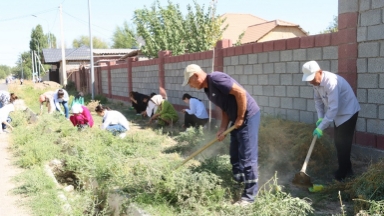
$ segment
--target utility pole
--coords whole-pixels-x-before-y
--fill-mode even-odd
[[[21,54],[21,68],[22,72],[21,79],[23,79],[23,59]]]
[[[67,81],[66,64],[65,53],[64,36],[63,26],[62,11],[62,5],[60,5],[60,18],[61,36],[61,43],[62,55],[61,74],[62,72],[60,79],[61,77],[60,83],[65,87],[67,85]]]
[[[32,67],[32,77],[33,83],[35,80],[35,76],[34,78],[35,73],[34,66],[34,58],[33,51],[31,51],[31,55]]]
[[[212,22],[214,21],[216,9],[217,3],[218,0],[212,0],[211,2],[212,18],[211,17]],[[208,107],[209,111],[209,121],[208,125],[210,131],[211,130],[212,118],[212,103],[209,99]],[[213,44],[213,48],[212,67],[212,72],[214,72],[215,56],[215,45],[217,44]]]
[[[35,51],[33,51],[34,60],[35,72],[36,81],[38,81],[38,67],[36,55]]]
[[[90,47],[90,61],[91,79],[91,87],[92,101],[94,98],[94,70],[93,63],[94,65],[93,56],[93,41],[92,37],[91,22],[91,4],[90,0],[88,0],[89,19],[89,29]]]

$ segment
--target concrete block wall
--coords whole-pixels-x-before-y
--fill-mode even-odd
[[[183,73],[186,66],[190,64],[197,64],[201,66],[204,71],[208,72],[212,72],[212,59],[199,59],[201,60],[187,61],[175,63],[167,63],[164,65],[165,71],[165,88],[167,92],[168,99],[172,104],[182,106],[187,106],[182,100],[182,94],[187,93],[194,97],[198,98],[203,101],[203,102],[208,109],[208,99],[203,91],[190,88],[189,86],[180,86],[183,82],[184,78]],[[171,58],[173,57],[168,57]]]
[[[135,91],[145,94],[149,95],[153,92],[158,93],[159,91],[158,65],[154,65],[148,65],[144,66],[132,67],[132,90]]]
[[[357,87],[357,96],[361,106],[356,130],[360,133],[360,140],[364,140],[369,141],[367,145],[384,149],[384,0],[363,0],[359,2],[358,12],[357,41],[358,45],[357,66],[357,74],[358,78]]]
[[[313,99],[313,88],[306,83],[301,81],[302,75],[301,68],[304,63],[311,60],[316,60],[323,70],[337,73],[338,69],[338,46],[326,46],[322,47],[321,44],[331,45],[331,35],[328,33],[328,43],[320,43],[325,39],[319,36],[314,40],[311,46],[306,48],[302,48],[306,42],[302,40],[297,41],[296,47],[290,44],[291,48],[295,47],[296,49],[287,49],[287,44],[279,48],[278,43],[272,44],[273,48],[268,48],[269,44],[265,43],[266,47],[251,47],[250,50],[242,49],[237,51],[238,55],[232,55],[237,53],[231,51],[232,47],[224,50],[224,72],[228,74],[240,83],[255,99],[259,105],[263,113],[294,121],[298,121],[311,124],[317,121],[317,115]],[[315,40],[317,40],[318,47],[316,47]],[[265,52],[263,50],[273,50]],[[290,43],[297,39],[293,39]]]
[[[112,95],[114,95],[124,97],[128,97],[129,91],[128,77],[127,68],[119,68],[113,69],[112,67],[111,72],[111,82],[113,83],[112,88]]]
[[[108,71],[107,69],[103,69],[102,71],[101,69],[101,73],[102,93],[105,94],[109,94],[108,85],[109,82],[108,77]]]

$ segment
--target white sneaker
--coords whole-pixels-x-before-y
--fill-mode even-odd
[[[251,205],[253,203],[244,200],[240,200],[238,201],[232,205],[237,206],[243,207],[246,206]]]
[[[126,134],[127,133],[120,133],[119,136],[121,139],[125,138]]]

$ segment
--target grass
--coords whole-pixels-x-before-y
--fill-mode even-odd
[[[183,158],[213,138],[214,134],[206,131],[190,129],[184,132],[170,132],[161,128],[140,128],[145,120],[136,117],[135,113],[120,103],[109,104],[114,109],[121,110],[133,125],[125,139],[119,139],[97,128],[101,121],[100,117],[94,116],[95,124],[94,128],[80,132],[60,115],[41,115],[37,124],[28,124],[24,113],[16,111],[13,115],[15,130],[12,134],[12,149],[16,157],[16,163],[27,170],[19,179],[20,186],[17,191],[30,197],[30,205],[36,215],[110,215],[112,210],[109,206],[107,197],[118,192],[130,198],[120,204],[124,207],[134,203],[153,215],[308,215],[314,212],[312,204],[306,197],[309,193],[303,192],[301,198],[291,195],[291,188],[282,186],[300,169],[312,138],[311,131],[314,126],[263,116],[259,135],[260,191],[255,203],[248,208],[236,208],[230,204],[239,198],[242,186],[235,183],[232,179],[228,153],[229,140],[216,144],[178,170],[174,170],[175,166],[182,162]],[[42,171],[43,165],[56,158],[64,162],[63,169],[56,174],[63,186],[71,184],[76,187],[76,192],[67,194],[71,210],[67,213],[61,208],[64,204],[50,197],[57,197],[59,190],[49,183],[32,186],[28,179],[40,179],[45,182],[50,181]],[[335,160],[334,150],[328,138],[318,141],[309,164],[308,173],[317,179],[326,179],[325,174],[334,168]],[[34,111],[38,110],[37,96],[47,90],[35,89],[27,84],[14,89]],[[48,193],[48,198],[41,199],[39,194]],[[51,213],[43,206],[54,206]],[[66,181],[69,177],[74,181]]]

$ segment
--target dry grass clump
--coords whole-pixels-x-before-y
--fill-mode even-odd
[[[92,112],[94,112],[96,107],[99,105],[100,101],[98,100],[91,100],[90,102],[86,104],[86,107]]]
[[[354,200],[354,209],[355,213],[359,213],[361,209],[370,215],[375,214],[384,213],[384,159],[378,163],[371,165],[366,172],[360,175],[355,178],[345,182],[337,182],[327,187],[326,191],[323,192],[327,194],[338,190],[343,191],[345,198]]]
[[[313,138],[312,133],[315,126],[297,122],[293,122],[266,116],[263,116],[260,127],[259,136],[259,162],[261,171],[267,178],[271,177],[277,170],[280,174],[285,173],[290,173],[291,175],[285,177],[289,178],[293,177],[293,173],[298,172],[301,168],[309,148],[311,142]],[[334,168],[337,160],[335,157],[335,149],[330,139],[326,136],[325,136],[317,140],[308,165],[307,173],[311,175],[317,176],[328,173]]]

